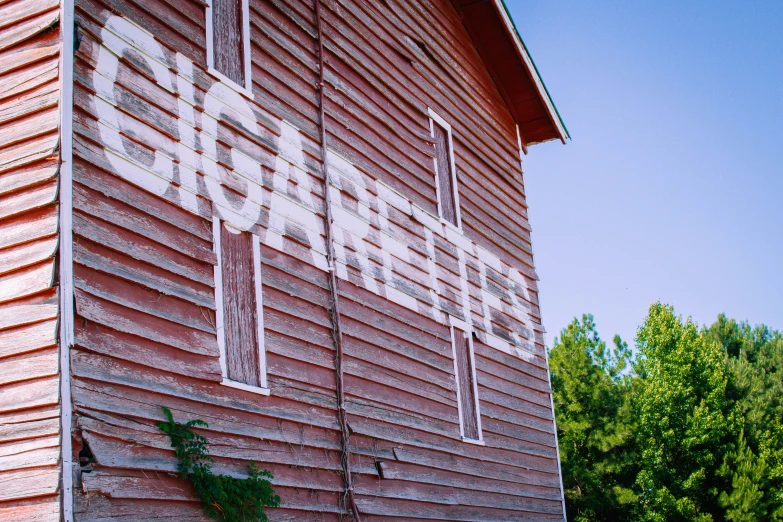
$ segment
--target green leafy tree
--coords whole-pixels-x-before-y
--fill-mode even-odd
[[[625,485],[630,484],[633,476],[633,456],[629,443],[632,431],[631,418],[628,400],[631,380],[625,371],[629,368],[630,349],[616,336],[614,349],[608,348],[598,335],[592,315],[584,315],[581,322],[576,319],[563,330],[550,351],[550,365],[566,500],[569,519],[577,521],[627,520],[630,512],[629,507],[635,497]]]
[[[632,401],[638,424],[637,441],[641,468],[636,478],[635,489],[639,497],[636,519],[651,522],[720,520],[724,517],[718,499],[724,481],[717,473],[727,453],[733,449],[732,437],[737,427],[727,395],[728,375],[724,353],[720,344],[701,332],[690,319],[683,321],[670,306],[657,303],[651,306],[647,318],[636,334],[638,354],[635,368],[639,381]]]

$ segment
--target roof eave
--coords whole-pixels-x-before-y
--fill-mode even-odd
[[[564,143],[570,138],[570,135],[535,64],[515,25],[504,0],[492,0],[495,9],[502,20],[508,35],[513,42],[518,55],[523,63],[534,83],[538,92],[546,107],[550,118],[559,135],[560,140]]]

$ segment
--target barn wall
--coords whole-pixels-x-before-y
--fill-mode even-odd
[[[0,521],[59,521],[59,443],[60,421],[57,336],[58,300],[55,269],[58,238],[58,158],[60,33],[59,28],[59,2],[50,0],[16,0],[0,4]]]
[[[204,5],[195,1],[77,0],[76,15],[80,44],[75,56],[74,173],[74,274],[76,299],[75,346],[72,355],[74,417],[92,464],[83,472],[76,500],[77,519],[202,520],[192,492],[172,474],[177,465],[166,438],[155,429],[165,404],[179,420],[204,419],[218,472],[244,474],[251,459],[271,470],[283,505],[270,513],[271,520],[336,520],[345,513],[340,501],[342,485],[324,229],[324,185],[318,141],[318,67],[311,0],[250,0],[253,98],[206,71]],[[449,1],[412,2],[323,1],[330,163],[329,195],[335,208],[335,233],[345,338],[345,383],[358,507],[368,520],[561,520],[562,509],[548,381],[519,153],[514,124]],[[256,235],[260,242],[269,397],[222,385],[215,312],[212,220],[216,216]],[[472,323],[484,446],[462,442],[448,317]],[[460,232],[438,222],[428,106],[452,124],[463,226]]]

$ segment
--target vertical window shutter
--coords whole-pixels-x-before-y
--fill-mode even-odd
[[[456,365],[457,377],[459,386],[460,400],[462,411],[462,422],[463,434],[466,439],[480,440],[477,405],[474,383],[473,363],[470,350],[470,334],[454,327]]]
[[[223,320],[227,377],[232,380],[254,386],[263,385],[258,334],[258,310],[256,294],[255,267],[253,245],[253,235],[248,232],[235,233],[221,224],[221,249],[223,304]]]
[[[239,85],[245,85],[244,71],[243,20],[242,0],[212,0],[214,63],[214,68]]]
[[[451,156],[450,143],[448,137],[448,132],[442,126],[433,121],[436,153],[440,211],[442,218],[458,227],[455,200],[455,190],[451,168]]]

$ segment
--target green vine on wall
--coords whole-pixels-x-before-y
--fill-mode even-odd
[[[175,421],[171,412],[167,407],[161,407],[168,421],[158,424],[158,428],[170,438],[172,447],[179,461],[178,470],[182,478],[191,482],[197,495],[201,499],[203,511],[211,518],[225,522],[268,522],[264,507],[278,507],[280,502],[271,485],[272,474],[267,470],[261,470],[254,462],[249,465],[249,476],[243,479],[222,475],[215,475],[211,469],[212,459],[209,455],[206,438],[193,431],[193,426],[208,427],[207,423],[201,420],[192,420],[183,424]]]

